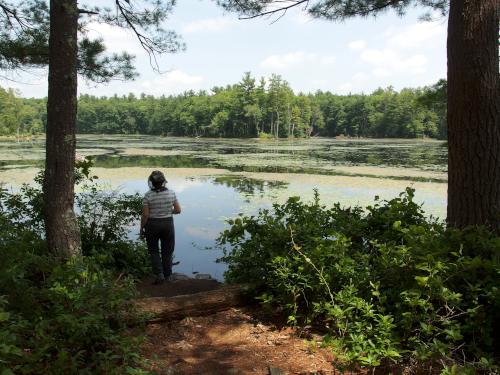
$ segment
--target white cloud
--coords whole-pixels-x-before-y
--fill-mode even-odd
[[[153,80],[145,80],[141,82],[141,89],[149,94],[156,95],[171,93],[177,93],[181,91],[190,89],[195,90],[199,89],[201,84],[204,80],[203,76],[190,75],[182,71],[177,69],[161,75]]]
[[[389,38],[393,36],[397,31],[397,28],[391,25],[381,34],[383,38]]]
[[[394,48],[413,48],[424,47],[427,45],[432,45],[432,42],[438,40],[444,40],[446,33],[446,27],[443,23],[431,22],[420,22],[409,26],[402,30],[399,30],[396,34],[393,30],[387,33],[389,36],[388,45]]]
[[[192,76],[179,70],[174,70],[170,72],[168,72],[165,76],[166,80],[168,83],[184,85],[191,85],[197,83],[203,82],[203,78],[200,76]]]
[[[332,55],[330,56],[325,56],[320,58],[319,61],[321,64],[326,65],[331,65],[335,63],[336,59],[336,57]]]
[[[369,77],[366,73],[362,72],[355,73],[352,79],[357,82],[366,81]]]
[[[346,82],[339,85],[338,90],[339,91],[342,93],[347,93],[351,92],[353,88],[353,84],[350,82]]]
[[[298,51],[296,52],[292,52],[280,55],[272,55],[264,59],[259,65],[263,68],[273,70],[283,70],[302,65],[307,64],[314,64],[331,65],[335,63],[336,57],[332,55],[320,56],[314,53],[306,53],[302,51]]]
[[[428,61],[428,60],[425,56],[421,54],[417,54],[405,59],[400,62],[401,64],[401,71],[404,71],[409,70],[415,74],[418,74],[426,72],[427,68],[426,68]]]
[[[394,53],[392,50],[388,50],[382,51],[384,50],[371,49],[367,49],[362,52],[360,56],[363,61],[374,64],[382,64],[386,61],[392,57],[393,57]]]
[[[314,20],[308,13],[304,12],[301,12],[297,14],[292,18],[297,24],[303,25],[308,23]]]
[[[115,27],[105,24],[92,23],[88,25],[89,36],[93,38],[102,38],[108,51],[114,53],[120,53],[125,51],[131,54],[136,55],[146,53],[135,36],[130,30],[126,30],[122,28]]]
[[[179,193],[183,192],[188,189],[195,187],[198,187],[204,184],[203,183],[202,181],[194,180],[187,180],[187,179],[181,182],[175,182],[175,186],[174,188],[177,193]],[[167,178],[168,180],[168,175]]]
[[[25,97],[43,97],[47,95],[47,88],[48,70],[43,68],[41,69],[32,69],[23,71],[9,70],[0,71],[0,87],[6,89],[10,88],[15,90],[16,94]]]
[[[365,48],[366,46],[366,42],[363,40],[355,40],[357,41],[353,41],[348,44],[349,48],[353,50],[361,50]]]
[[[389,80],[393,82],[400,78],[408,79],[416,76],[423,77],[432,67],[427,56],[430,50],[445,50],[444,42],[446,38],[446,29],[444,23],[432,22],[419,22],[402,27],[390,26],[382,33],[382,37],[367,43],[363,40],[352,41],[348,45],[351,50],[358,51],[362,64],[362,68],[369,74],[355,74],[351,79],[351,83],[384,82]]]
[[[190,236],[202,239],[212,240],[216,238],[217,238],[221,231],[216,228],[196,227],[192,226],[188,226],[184,228],[184,233],[188,234]]]
[[[222,17],[217,17],[219,18],[204,19],[191,22],[187,23],[181,30],[185,33],[208,32],[216,32],[226,30],[236,24],[236,21],[234,20]]]
[[[310,83],[315,87],[328,87],[326,86],[330,83],[327,80],[323,79],[314,79],[313,81],[312,79]]]
[[[384,68],[380,67],[372,70],[373,75],[377,77],[386,77],[390,76],[390,71]]]
[[[382,49],[367,49],[362,52],[360,56],[362,60],[375,66],[375,70],[378,76],[387,76],[391,74],[388,72],[401,73],[412,75],[420,74],[426,72],[426,68],[428,61],[424,55],[418,54],[406,57],[400,52],[396,50],[388,48]]]
[[[301,65],[307,62],[312,62],[317,60],[317,54],[308,54],[302,51],[298,51],[281,55],[272,55],[263,60],[259,65],[264,68],[277,70],[281,70],[289,68],[293,66]]]

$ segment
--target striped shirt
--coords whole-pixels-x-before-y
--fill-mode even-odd
[[[148,191],[145,195],[143,201],[143,206],[149,208],[149,218],[167,218],[172,217],[173,206],[175,201],[177,200],[175,192],[171,190],[167,189],[162,191],[157,192],[153,190]]]

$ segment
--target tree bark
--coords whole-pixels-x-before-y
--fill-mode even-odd
[[[498,231],[500,226],[500,108],[498,40],[499,24],[499,0],[451,0],[448,25],[448,109],[447,113],[449,154],[448,161],[448,222],[450,226],[463,227],[470,225],[487,225]]]
[[[143,298],[136,300],[135,304],[141,311],[154,315],[149,319],[149,323],[170,320],[178,320],[188,316],[201,316],[213,314],[217,312],[226,310],[232,307],[241,306],[249,304],[251,300],[245,297],[241,286],[233,285],[235,286],[225,286],[214,290],[186,295],[182,295],[171,297],[155,297]]]
[[[79,229],[74,211],[74,172],[76,139],[75,135],[77,102],[77,42],[78,12],[76,0],[50,0],[50,7],[49,66],[47,114],[46,149],[44,192],[45,222],[46,238],[49,250],[53,255],[65,259],[79,253],[81,248]]]

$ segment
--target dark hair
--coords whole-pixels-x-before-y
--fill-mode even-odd
[[[164,174],[160,171],[156,170],[151,173],[151,174],[148,179],[148,180],[151,184],[150,185],[151,189],[157,192],[162,191],[166,189],[164,185],[165,185],[166,181]]]

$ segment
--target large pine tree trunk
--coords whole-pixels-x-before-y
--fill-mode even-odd
[[[500,230],[500,111],[498,42],[499,20],[499,0],[451,0],[448,28],[448,143],[449,150],[448,221],[450,226],[461,227],[469,225],[487,225]]]
[[[45,179],[44,184],[44,198],[46,237],[49,249],[53,255],[63,258],[67,258],[80,252],[80,234],[73,208],[74,204],[74,170],[76,141],[75,132],[77,101],[77,36],[78,12],[76,0],[50,0],[49,66],[47,116],[46,147]]]

